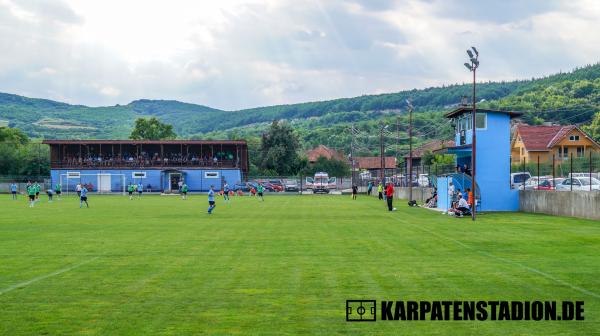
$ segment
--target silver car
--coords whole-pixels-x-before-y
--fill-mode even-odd
[[[556,185],[556,190],[563,191],[571,191],[569,190],[578,191],[600,191],[600,180],[591,177],[591,184],[589,176],[586,178],[567,178],[561,183]]]

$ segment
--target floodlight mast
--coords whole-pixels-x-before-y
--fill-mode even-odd
[[[467,49],[467,53],[469,57],[470,63],[464,63],[465,67],[473,73],[473,85],[472,108],[472,144],[471,142],[472,151],[471,166],[473,202],[471,212],[472,216],[472,220],[475,221],[476,217],[476,127],[477,129],[476,122],[476,70],[479,65],[478,56],[479,58],[479,52],[475,47],[471,47],[471,50]],[[467,198],[468,200],[468,193]]]
[[[408,201],[409,206],[413,206],[413,197],[412,190],[413,192],[412,183],[412,170],[413,172],[412,166],[413,162],[412,139],[412,122],[413,106],[410,100],[407,98],[406,102],[408,106],[409,118],[409,126],[408,130],[409,136],[409,157],[407,173],[406,179],[409,185],[409,203]]]

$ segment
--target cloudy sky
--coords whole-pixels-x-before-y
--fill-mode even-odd
[[[553,1],[549,0],[389,0],[162,0],[0,0],[0,91],[94,106],[124,104],[138,98],[175,99],[225,109],[233,109],[389,92],[468,81],[469,73],[462,65],[466,60],[465,48],[476,45],[481,54],[480,79],[485,80],[527,78],[563,71],[600,60],[600,1],[592,0]]]

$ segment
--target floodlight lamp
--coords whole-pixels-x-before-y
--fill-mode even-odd
[[[472,59],[474,56],[471,50],[468,50],[466,51],[470,58]]]
[[[472,71],[473,69],[471,65],[467,63],[464,63],[465,67],[468,69],[470,70],[468,71]]]
[[[478,50],[474,47],[471,47],[474,52],[476,56],[479,56]]]

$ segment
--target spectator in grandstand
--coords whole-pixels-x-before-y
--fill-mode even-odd
[[[463,173],[467,175],[471,176],[471,171],[466,163],[465,165],[464,163],[463,169]]]
[[[388,183],[385,191],[387,204],[389,212],[390,211],[395,211],[396,209],[397,208],[393,208],[393,202],[394,188],[393,183],[389,182]]]
[[[14,183],[13,182],[10,186],[11,193],[12,197],[12,200],[17,200],[17,185]]]

